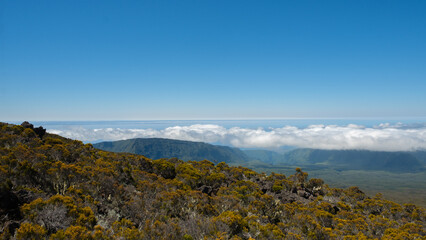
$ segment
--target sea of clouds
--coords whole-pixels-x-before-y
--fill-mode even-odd
[[[226,128],[220,125],[208,124],[196,124],[188,126],[176,126],[164,128],[159,130],[150,128],[146,129],[105,128],[95,129],[91,129],[79,127],[57,130],[53,129],[48,132],[60,135],[68,138],[80,140],[86,142],[112,141],[136,138],[164,138],[212,143],[237,147],[242,148],[276,148],[284,146],[290,146],[302,148],[329,149],[358,149],[378,151],[405,151],[426,150],[426,124],[409,125],[399,124],[388,124],[384,123],[373,127],[366,127],[361,125],[351,124],[343,126],[333,125],[313,125],[303,128],[292,126],[286,126],[279,128],[258,128],[258,129],[235,127]]]

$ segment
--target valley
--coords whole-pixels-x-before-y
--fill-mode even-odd
[[[245,150],[199,142],[154,138],[141,138],[94,144],[94,147],[104,150],[116,152],[124,152],[140,154],[152,159],[171,158],[200,161],[206,159],[216,163],[225,162],[233,166],[242,166],[250,168],[258,172],[272,173],[272,172],[290,175],[299,167],[308,172],[310,177],[324,179],[326,183],[332,187],[345,188],[353,186],[358,186],[370,196],[380,193],[387,198],[400,203],[413,203],[426,207],[426,176],[424,156],[426,155],[424,151],[410,152],[383,152],[352,150],[291,149],[281,153],[268,150]]]

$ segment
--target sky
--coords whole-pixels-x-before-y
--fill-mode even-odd
[[[7,1],[0,1],[0,121],[101,120],[188,119],[261,119],[286,118],[388,118],[426,117],[426,1],[361,0],[357,1],[185,1]]]

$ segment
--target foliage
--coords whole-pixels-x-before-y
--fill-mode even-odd
[[[425,226],[425,210],[412,204],[400,205],[385,199],[380,195],[369,197],[356,187],[345,189],[330,188],[320,179],[309,179],[308,174],[299,168],[291,176],[257,173],[245,167],[232,167],[223,162],[216,164],[206,160],[185,162],[175,158],[152,160],[140,155],[107,152],[95,149],[90,144],[86,144],[47,133],[41,138],[30,129],[0,122],[0,199],[0,237],[6,239],[226,239],[421,239],[426,237]]]

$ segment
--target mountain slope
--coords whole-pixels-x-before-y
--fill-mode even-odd
[[[241,163],[247,161],[248,157],[240,149],[223,146],[218,146],[206,143],[156,138],[139,138],[137,139],[132,139],[119,141],[98,143],[93,145],[96,148],[108,151],[117,152],[125,152],[137,154],[141,154],[151,159],[170,158],[177,158],[188,161],[189,160],[200,161],[205,159],[217,163],[221,162],[232,163]]]
[[[0,123],[0,239],[219,239],[421,239],[425,237],[426,217],[424,209],[411,204],[401,205],[383,199],[380,195],[370,198],[356,187],[345,189],[330,188],[319,179],[308,179],[308,174],[299,169],[291,176],[279,174],[260,174],[244,167],[231,167],[224,163],[215,165],[209,161],[187,162],[176,159],[166,159],[152,160],[139,155],[107,152],[95,149],[92,145],[50,134],[39,136],[30,128],[8,124]]]

